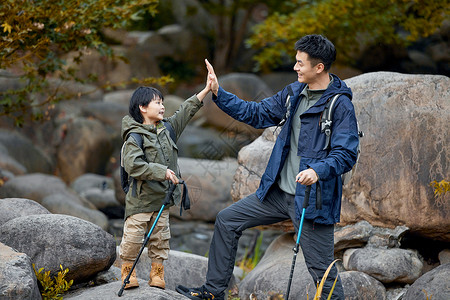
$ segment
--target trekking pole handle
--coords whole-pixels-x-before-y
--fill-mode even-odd
[[[305,194],[303,204],[303,208],[306,209],[308,207],[309,203],[310,194],[311,190],[311,185],[307,185],[305,189]]]
[[[165,199],[163,205],[167,205],[170,204],[170,201],[172,197],[174,191],[176,187],[176,184],[174,184],[171,182],[169,182],[169,186],[168,191],[166,194]],[[183,180],[179,180],[179,184],[185,183],[184,182]]]

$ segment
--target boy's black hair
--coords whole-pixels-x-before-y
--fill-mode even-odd
[[[307,53],[311,62],[313,66],[321,62],[324,64],[325,71],[328,71],[336,58],[336,51],[335,47],[332,42],[323,36],[322,35],[312,34],[303,37],[295,43],[295,50]]]
[[[145,121],[140,111],[139,106],[146,107],[151,101],[155,99],[159,99],[164,100],[162,93],[158,89],[151,87],[138,87],[134,92],[130,100],[129,109],[129,113],[134,120],[142,124]]]

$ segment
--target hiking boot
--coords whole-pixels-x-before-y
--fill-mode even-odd
[[[132,268],[133,264],[132,262],[123,262],[121,268],[121,277],[122,283],[123,283],[125,279],[130,272],[131,268]],[[136,275],[136,270],[134,269],[130,276],[129,281],[129,283],[125,285],[125,289],[127,289],[140,286],[139,285],[138,282]]]
[[[163,289],[165,289],[164,272],[164,268],[163,264],[159,263],[152,263],[151,268],[150,276],[150,280],[148,283],[151,287],[155,287]]]
[[[181,294],[189,298],[189,299],[200,300],[213,300],[211,299],[218,300],[224,300],[224,293],[220,293],[222,294],[216,296],[207,290],[205,286],[203,286],[196,288],[188,288],[181,285],[176,286],[176,291]]]

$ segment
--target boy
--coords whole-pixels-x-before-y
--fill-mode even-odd
[[[132,95],[129,107],[129,114],[122,119],[122,135],[124,142],[122,157],[124,168],[132,179],[125,201],[125,221],[123,235],[119,250],[119,254],[122,261],[121,276],[123,281],[131,269],[134,261],[138,254],[146,233],[153,223],[163,203],[169,184],[168,180],[174,184],[178,184],[180,175],[177,162],[177,146],[170,136],[169,131],[162,122],[164,113],[163,97],[160,91],[151,87],[139,87]],[[165,289],[163,261],[168,259],[170,234],[169,225],[169,207],[180,202],[180,186],[176,186],[171,204],[166,206],[159,219],[149,240],[148,246],[148,255],[152,261],[149,286]],[[186,100],[175,114],[164,120],[170,123],[178,138],[193,115],[201,108],[203,100],[210,90],[208,83],[201,92]],[[125,289],[139,286],[134,269]],[[140,134],[143,140],[142,150],[130,133],[133,132]]]

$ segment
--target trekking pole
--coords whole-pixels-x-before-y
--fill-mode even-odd
[[[150,230],[147,235],[139,252],[128,275],[127,276],[124,280],[123,284],[119,292],[118,291],[118,296],[121,297],[123,293],[125,286],[130,282],[129,279],[145,247],[148,242],[151,235],[159,219],[162,212],[166,205],[170,204],[170,201],[173,193],[176,186],[175,184],[169,183],[169,188],[165,198],[165,200]],[[183,183],[182,179],[181,181],[180,179],[179,183]]]
[[[290,289],[292,281],[297,255],[299,251],[299,246],[301,233],[304,219],[305,211],[305,210],[309,204],[309,198],[311,189],[311,185],[307,185],[305,191],[305,195],[304,199],[302,212],[300,224],[298,231],[296,243],[295,247],[293,249],[294,253],[288,284],[285,300],[289,300]]]

